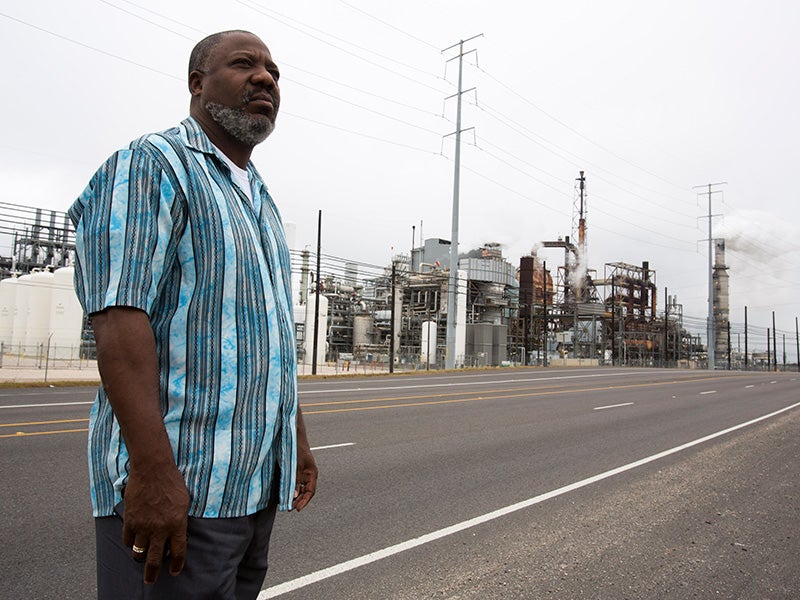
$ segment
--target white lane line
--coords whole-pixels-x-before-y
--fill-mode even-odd
[[[329,394],[335,392],[351,392],[378,391],[448,387],[484,385],[494,385],[508,383],[513,383],[579,379],[609,377],[621,375],[632,375],[635,373],[602,373],[598,374],[565,376],[539,377],[507,379],[477,382],[471,381],[466,382],[392,386],[359,387],[351,388],[328,388],[317,390],[303,390],[299,391],[299,395],[316,394]]]
[[[745,386],[746,388],[747,389],[756,387],[752,384],[750,385]]]
[[[715,390],[710,390],[712,391],[708,391],[700,392],[700,395],[703,395],[714,394],[718,392]]]
[[[592,410],[603,410],[607,409],[620,407],[629,406],[635,404],[632,402],[626,402],[628,403],[623,403],[612,405],[603,406],[599,407],[596,407]]]
[[[28,408],[51,407],[67,406],[78,405],[89,405],[93,404],[93,401],[82,401],[78,402],[66,402],[52,403],[30,404],[10,405],[6,405],[0,406],[0,409],[9,409]]]
[[[311,449],[312,451],[328,449],[344,447],[355,445],[355,443],[339,443],[341,444],[336,444],[323,446],[313,447]]]
[[[388,547],[356,558],[262,590],[257,599],[262,600],[273,598],[323,580],[417,547],[499,518],[534,505],[636,468],[770,418],[799,407],[800,403],[797,403],[757,418],[697,439],[664,451],[537,496],[421,536]]]

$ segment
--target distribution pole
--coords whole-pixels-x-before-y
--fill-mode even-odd
[[[663,366],[666,367],[668,366],[668,355],[667,351],[668,341],[668,326],[669,306],[669,302],[668,289],[665,285],[664,293],[665,301],[664,324],[664,337],[663,344],[664,342],[663,357]]]
[[[771,371],[772,367],[771,348],[771,341],[770,330],[768,327],[767,330],[767,371]]]
[[[615,326],[616,306],[615,278],[612,274],[612,280],[611,284],[612,294],[611,321],[611,362],[612,366],[616,366],[615,359],[615,346],[616,330]]]
[[[797,369],[800,373],[800,330],[798,327],[798,317],[795,318],[796,332],[796,351]]]
[[[547,361],[547,330],[548,326],[547,311],[547,276],[546,261],[543,261],[543,275],[542,279],[543,285],[543,316],[542,349],[542,366],[544,367],[548,366]]]
[[[710,370],[715,370],[715,329],[713,287],[713,243],[712,226],[713,216],[719,215],[712,215],[711,209],[712,193],[720,193],[711,191],[713,186],[728,184],[725,182],[719,182],[717,183],[712,183],[702,186],[695,186],[695,189],[707,187],[708,203],[708,274],[708,304],[707,327],[707,344],[708,364],[707,368]]]
[[[778,370],[777,348],[776,343],[776,334],[775,317],[775,313],[776,312],[772,311],[772,336],[773,352],[774,372]]]
[[[746,372],[748,369],[748,310],[746,305],[744,308],[744,331],[745,339],[744,362],[744,368]]]
[[[731,339],[730,335],[731,333],[731,329],[730,320],[728,320],[727,325],[727,349],[728,347],[727,356],[727,370],[731,370]]]
[[[322,216],[322,210],[318,211],[318,229],[317,246],[316,269],[316,285],[314,323],[314,334],[312,348],[313,355],[312,360],[312,375],[317,375],[318,341],[319,314],[320,306],[321,282],[320,280],[321,264],[321,238]]]
[[[459,52],[457,56],[458,62],[458,91],[456,95],[457,101],[457,113],[455,137],[454,180],[452,210],[452,229],[450,253],[450,266],[447,302],[446,346],[445,369],[455,369],[455,350],[457,319],[456,303],[458,280],[458,250],[459,216],[460,170],[461,125],[462,89],[463,60],[464,54],[463,47],[465,43],[483,35],[479,34],[443,50],[444,52],[458,46]]]

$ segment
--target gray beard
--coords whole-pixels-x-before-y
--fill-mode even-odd
[[[272,132],[275,126],[274,121],[265,116],[257,116],[248,114],[243,108],[239,109],[229,107],[216,103],[209,102],[204,106],[213,119],[230,135],[237,140],[247,145],[254,146],[264,141]]]

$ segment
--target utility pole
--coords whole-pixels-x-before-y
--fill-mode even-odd
[[[612,274],[612,281],[611,285],[612,293],[611,324],[611,362],[612,366],[616,366],[615,359],[615,346],[616,330],[615,326],[616,306],[615,278]]]
[[[322,210],[318,211],[318,230],[317,245],[316,268],[316,283],[314,323],[314,333],[312,349],[313,354],[312,361],[312,375],[317,375],[317,370],[319,317],[321,286],[320,276],[321,272],[321,240],[322,218]]]
[[[771,343],[770,328],[767,328],[767,371],[771,371],[772,367],[771,348]]]
[[[800,373],[800,330],[798,327],[798,317],[795,318],[796,332],[796,353],[797,369]]]
[[[548,327],[547,308],[547,276],[546,261],[543,261],[543,275],[542,279],[543,291],[543,315],[542,348],[542,367],[548,367],[547,352],[547,331]]]
[[[727,327],[727,349],[728,347],[727,356],[727,370],[731,370],[731,338],[730,333],[731,335],[731,329],[730,320],[728,320]]]
[[[776,312],[772,311],[772,335],[773,353],[774,371],[777,372],[778,368],[777,348],[776,343],[776,332],[775,317],[775,313]]]
[[[668,288],[665,285],[664,293],[665,301],[664,324],[663,352],[663,366],[666,368],[668,365],[668,355],[667,351],[668,339],[668,326],[669,304]]]
[[[747,371],[748,369],[748,309],[746,305],[744,308],[744,331],[745,339],[744,362],[744,370]]]
[[[726,185],[728,182],[720,182],[716,183],[712,183],[702,186],[695,186],[694,189],[703,188],[707,188],[708,202],[708,303],[707,330],[707,340],[708,370],[715,370],[715,334],[713,288],[713,244],[712,225],[713,217],[718,215],[712,215],[711,208],[712,194],[717,193],[721,193],[721,191],[712,191],[712,186]]]
[[[458,281],[457,271],[458,267],[459,202],[460,184],[460,163],[462,96],[464,92],[462,88],[463,60],[465,53],[463,47],[465,43],[482,36],[482,33],[444,49],[442,53],[457,47],[459,51],[458,55],[450,60],[458,59],[458,92],[454,95],[457,99],[457,113],[455,137],[454,178],[452,212],[452,228],[450,254],[450,269],[449,276],[446,333],[446,348],[445,369],[455,369],[455,349],[457,318],[456,301]],[[474,49],[466,53],[475,52]]]

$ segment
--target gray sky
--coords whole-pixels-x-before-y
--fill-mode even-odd
[[[282,107],[276,131],[253,155],[286,221],[297,223],[297,248],[315,247],[317,211],[323,209],[323,253],[375,264],[387,264],[393,254],[410,251],[413,225],[427,237],[450,238],[454,147],[455,114],[456,64],[442,49],[481,33],[466,45],[464,87],[477,90],[464,96],[462,128],[475,127],[463,135],[460,240],[463,250],[498,241],[513,264],[539,242],[570,234],[577,172],[586,171],[589,266],[602,276],[604,262],[649,263],[655,269],[661,306],[666,285],[693,322],[701,323],[707,312],[706,200],[692,187],[727,180],[713,200],[715,237],[726,235],[731,280],[731,317],[735,332],[747,304],[750,324],[769,328],[775,310],[779,333],[787,332],[787,353],[793,361],[795,319],[800,313],[800,224],[793,173],[800,162],[800,88],[796,64],[800,51],[800,3],[792,1],[567,1],[561,2],[409,0],[405,2],[350,0],[269,1],[6,0],[0,10],[4,124],[0,147],[0,188],[3,202],[66,210],[107,155],[141,134],[174,125],[187,115],[186,63],[193,44],[208,33],[231,28],[245,28],[263,37],[281,68]],[[563,259],[559,251],[541,252],[552,269]]]

